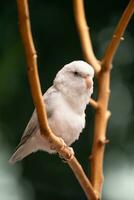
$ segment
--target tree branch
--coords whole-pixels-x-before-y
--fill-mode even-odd
[[[100,200],[101,196],[103,181],[104,177],[103,176],[103,160],[104,156],[105,144],[109,142],[106,138],[106,131],[108,120],[111,114],[109,110],[108,109],[109,98],[110,94],[110,76],[112,60],[120,42],[120,40],[134,11],[134,0],[130,0],[130,1],[116,29],[113,37],[110,43],[109,44],[101,63],[100,63],[102,67],[101,68],[93,52],[90,36],[88,33],[88,29],[85,17],[84,8],[84,4],[83,0],[74,0],[74,11],[76,22],[81,42],[83,53],[87,62],[89,62],[94,68],[97,73],[98,87],[98,96],[97,101],[92,100],[91,98],[90,103],[95,109],[96,109],[94,127],[94,137],[91,156],[90,155],[89,159],[91,163],[91,178],[92,184]]]
[[[98,199],[96,195],[90,182],[86,176],[81,166],[78,162],[74,155],[71,155],[70,150],[67,146],[64,146],[63,142],[61,142],[60,138],[53,134],[49,126],[47,119],[46,111],[44,101],[43,101],[38,72],[37,60],[37,56],[34,45],[31,31],[29,15],[28,2],[27,0],[17,0],[19,19],[20,30],[24,47],[26,55],[27,65],[27,69],[30,86],[32,96],[35,107],[36,107],[38,119],[39,121],[40,129],[42,136],[43,136],[48,139],[49,142],[56,150],[67,162],[70,167],[74,173],[81,186],[85,192],[86,195],[88,199],[90,198],[94,200]]]
[[[109,44],[105,52],[104,56],[102,60],[102,63],[103,69],[107,70],[107,68],[109,68],[112,62],[114,56],[119,45],[125,30],[134,12],[134,0],[129,0],[129,3],[122,16],[117,26],[110,43]]]
[[[121,38],[134,11],[134,0],[130,0],[130,1],[122,16],[120,21],[118,24],[113,37],[109,44],[107,49],[106,49],[104,57],[102,60],[102,69],[97,78],[98,80],[98,87],[99,85],[98,92],[98,101],[97,99],[99,109],[97,110],[96,111],[95,117],[94,134],[94,138],[92,150],[91,169],[91,178],[93,186],[99,197],[101,196],[101,194],[103,183],[104,176],[103,175],[103,161],[104,155],[105,145],[108,141],[106,138],[106,131],[108,120],[111,114],[108,110],[108,106],[110,93],[110,79],[111,73],[110,75],[111,69],[112,61],[115,54]]]
[[[90,37],[90,34],[89,29],[87,24],[85,15],[84,10],[84,0],[73,0],[74,14],[77,27],[81,42],[81,44],[84,56],[86,61],[93,66],[96,73],[98,73],[100,71],[101,67],[99,62],[96,58],[94,54]]]

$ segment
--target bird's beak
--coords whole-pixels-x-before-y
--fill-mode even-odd
[[[93,81],[91,77],[87,76],[84,77],[87,89],[91,89],[89,88],[93,87]]]

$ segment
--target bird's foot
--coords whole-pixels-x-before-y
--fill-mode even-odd
[[[61,141],[62,145],[61,150],[60,148],[61,151],[67,146],[64,141],[60,136],[59,139]],[[56,152],[56,148],[55,145],[50,143],[51,144],[50,147],[51,150],[55,150]]]
[[[73,148],[72,147],[68,147],[69,151],[70,151],[69,156],[69,158],[67,158],[67,162],[68,161],[72,160],[75,154]]]
[[[65,157],[66,156],[62,157],[64,156],[60,153],[59,152],[59,157],[64,161],[62,162],[66,162],[65,163],[70,161],[71,159],[72,161],[72,157],[73,158],[75,153],[74,152],[73,148],[71,147],[69,147],[67,146],[62,138],[60,138],[61,141],[63,145],[62,146],[60,150],[61,152],[65,150],[66,149],[70,150],[69,151],[69,154],[67,151],[67,156]],[[67,157],[68,157],[68,158],[67,159]]]

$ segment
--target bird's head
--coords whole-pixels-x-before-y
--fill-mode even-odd
[[[66,65],[58,72],[54,81],[54,86],[58,89],[65,94],[77,95],[82,95],[85,93],[89,93],[90,97],[93,91],[93,83],[94,71],[92,67],[90,65],[83,61],[74,61]]]

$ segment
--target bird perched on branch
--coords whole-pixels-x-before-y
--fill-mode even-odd
[[[46,109],[49,125],[54,134],[62,138],[67,145],[71,145],[74,141],[78,139],[80,134],[85,126],[85,112],[86,106],[89,102],[90,97],[93,92],[93,84],[94,70],[90,65],[83,61],[73,61],[62,68],[57,74],[53,82],[53,84],[46,92],[43,96],[46,107]],[[35,110],[26,128],[19,144],[16,151],[12,156],[10,160],[11,163],[14,163],[22,159],[33,152],[38,151],[36,150],[41,150],[45,151],[49,153],[56,153],[56,151],[51,148],[50,144],[40,133],[39,125],[37,115]]]

